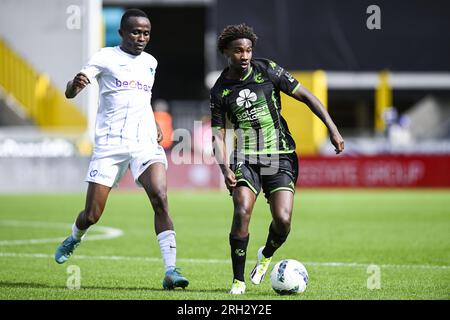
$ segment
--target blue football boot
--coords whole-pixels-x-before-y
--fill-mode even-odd
[[[61,264],[67,261],[72,254],[74,250],[78,247],[81,241],[82,240],[78,240],[74,239],[72,235],[68,237],[60,244],[56,250],[55,255],[55,261],[59,264]]]
[[[170,270],[165,273],[165,276],[163,282],[163,288],[167,290],[171,290],[176,288],[179,287],[183,288],[183,289],[188,286],[189,282],[186,278],[182,276],[179,268],[175,268],[171,270]]]

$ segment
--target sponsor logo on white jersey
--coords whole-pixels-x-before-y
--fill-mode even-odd
[[[139,90],[143,90],[147,92],[151,91],[152,86],[144,84],[139,81],[131,80],[120,80],[116,78],[115,79],[115,86],[118,88],[127,88]]]

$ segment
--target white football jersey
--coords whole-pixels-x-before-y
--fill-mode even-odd
[[[157,60],[150,54],[143,52],[137,56],[132,55],[125,52],[118,46],[104,48],[95,54],[81,71],[92,81],[96,78],[99,86],[99,104],[97,113],[95,133],[95,142],[97,146],[143,144],[157,144],[157,134],[153,112],[151,105],[151,98],[157,64]]]

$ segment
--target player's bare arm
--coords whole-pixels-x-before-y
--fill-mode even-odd
[[[300,101],[305,103],[316,116],[319,117],[329,130],[331,143],[334,145],[336,153],[337,154],[341,153],[344,149],[344,140],[338,130],[336,126],[332,120],[329,114],[324,107],[318,98],[302,86],[298,86],[300,87],[293,93],[293,97]]]
[[[157,142],[159,143],[163,140],[164,136],[162,131],[158,123],[155,121],[156,126],[157,130]]]
[[[74,78],[74,79],[68,82],[67,85],[65,93],[66,98],[70,99],[75,97],[79,94],[78,93],[82,91],[90,82],[88,78],[84,73],[80,72]]]
[[[229,166],[226,154],[226,147],[225,140],[226,136],[225,133],[225,129],[221,128],[212,128],[212,142],[214,153],[216,160],[219,165],[225,180],[225,183],[228,189],[232,188],[236,186],[236,178],[234,173],[229,167]]]

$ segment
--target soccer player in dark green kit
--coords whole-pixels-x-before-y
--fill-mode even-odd
[[[252,50],[256,43],[257,37],[252,28],[244,24],[227,26],[218,37],[218,49],[226,57],[228,64],[211,90],[211,107],[214,151],[216,159],[224,176],[225,183],[233,198],[234,210],[231,231],[229,236],[233,273],[233,281],[230,294],[244,294],[246,289],[244,274],[247,247],[249,239],[248,227],[254,205],[261,188],[267,198],[272,216],[266,244],[257,251],[257,262],[250,274],[251,283],[260,284],[266,273],[274,252],[286,241],[290,228],[295,188],[298,172],[298,164],[295,143],[281,114],[280,91],[306,104],[315,115],[319,117],[329,131],[330,139],[338,155],[344,150],[344,141],[332,119],[320,101],[286,71],[274,62],[266,59],[252,59]],[[227,159],[225,142],[226,118],[233,124],[235,137],[234,151],[230,159]]]

